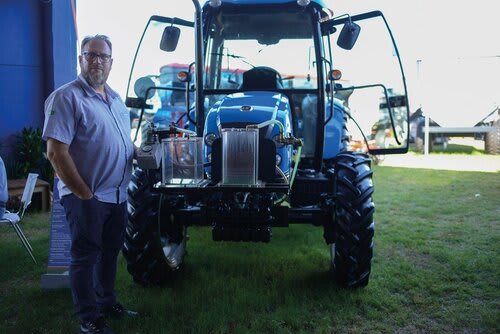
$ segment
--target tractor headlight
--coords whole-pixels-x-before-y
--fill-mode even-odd
[[[297,4],[304,7],[310,4],[310,0],[297,0]]]
[[[212,133],[208,133],[205,137],[205,142],[208,146],[212,146],[213,143],[217,137],[216,134]]]
[[[216,8],[221,6],[222,2],[221,0],[210,0],[209,3],[210,6]]]
[[[276,154],[276,165],[280,165],[282,159],[280,154]]]

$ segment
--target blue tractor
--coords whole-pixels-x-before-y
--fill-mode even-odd
[[[134,281],[144,285],[161,284],[171,279],[182,265],[186,249],[188,227],[194,225],[211,227],[213,241],[242,241],[269,242],[276,228],[297,224],[310,224],[323,228],[325,241],[331,257],[333,280],[342,287],[356,288],[368,285],[373,254],[374,220],[373,186],[370,154],[406,153],[408,149],[408,103],[405,79],[399,53],[387,22],[380,10],[351,16],[342,13],[336,17],[323,0],[210,0],[202,4],[193,0],[194,21],[174,17],[152,16],[148,22],[138,47],[130,76],[126,102],[129,107],[141,110],[139,131],[145,131],[129,190],[129,219],[123,253]],[[184,95],[183,113],[167,120],[143,122],[143,114],[155,112],[158,97],[170,96],[174,93]],[[177,80],[159,80],[161,67],[169,63],[186,64],[177,74]],[[392,101],[388,96],[391,91],[398,92],[399,99],[380,108],[380,101]],[[362,152],[352,149],[351,142],[363,142]],[[369,137],[375,123],[379,135]]]

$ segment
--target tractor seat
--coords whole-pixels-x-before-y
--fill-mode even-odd
[[[275,69],[268,67],[263,66],[259,66],[251,69],[243,73],[243,82],[239,89],[246,90],[264,90],[283,89],[282,79],[279,73]]]

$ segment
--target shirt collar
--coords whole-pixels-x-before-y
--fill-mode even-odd
[[[94,96],[98,94],[93,87],[91,87],[81,73],[80,73],[77,80],[80,82],[82,88],[86,94],[86,95],[90,97]],[[106,83],[105,86],[105,90],[108,96],[111,100],[116,98],[117,96],[118,98],[118,93],[116,92]]]

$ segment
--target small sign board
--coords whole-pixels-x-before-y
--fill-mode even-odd
[[[48,260],[47,273],[42,275],[41,280],[41,285],[42,289],[48,289],[69,288],[69,268],[71,260],[70,252],[71,244],[71,238],[68,221],[67,223],[64,209],[60,201],[57,185],[59,179],[55,178],[54,182],[52,210]]]

